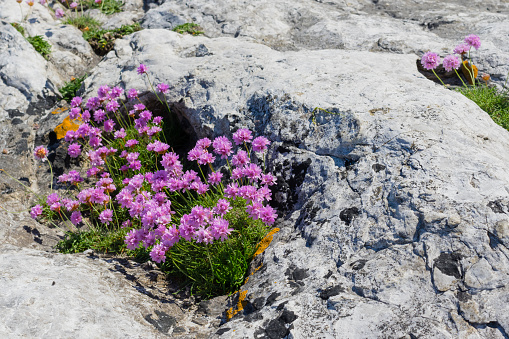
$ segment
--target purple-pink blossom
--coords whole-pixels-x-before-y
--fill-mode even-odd
[[[428,70],[432,70],[436,68],[440,63],[440,58],[437,53],[431,52],[427,52],[422,56],[421,61],[421,63],[424,68]]]
[[[169,85],[165,84],[166,83],[162,83],[157,85],[157,90],[162,93],[165,94],[169,91]]]
[[[33,219],[37,219],[38,216],[42,215],[43,211],[42,206],[38,204],[31,208],[30,214]]]
[[[214,152],[217,154],[221,155],[221,159],[226,159],[231,153],[232,149],[232,145],[230,141],[226,137],[222,136],[221,136],[214,139],[213,144]]]
[[[74,211],[71,215],[71,219],[70,217],[71,222],[75,225],[78,225],[82,220],[82,216],[80,211]]]
[[[146,65],[142,64],[140,64],[137,70],[137,72],[140,76],[141,75],[147,72],[148,71],[148,67]]]
[[[458,54],[463,54],[468,53],[471,47],[468,44],[464,43],[463,43],[458,45],[454,48],[453,53]]]
[[[113,222],[113,218],[112,220],[113,215],[113,211],[110,209],[105,209],[105,210],[101,212],[99,216],[99,220],[104,224],[109,225],[110,222]]]
[[[471,34],[467,36],[466,36],[464,40],[467,45],[473,47],[477,50],[480,48],[481,44],[480,38],[477,35]]]
[[[72,143],[74,144],[70,144],[68,148],[68,153],[71,158],[77,158],[81,153],[81,145],[76,143]]]
[[[443,66],[446,70],[447,72],[452,71],[452,69],[457,69],[460,67],[461,63],[458,57],[457,57],[453,55],[449,55],[445,57],[443,61]]]
[[[252,138],[252,133],[250,130],[246,129],[239,129],[233,134],[233,138],[236,144],[239,145],[240,145],[245,142],[250,142]]]
[[[62,9],[58,8],[55,10],[55,14],[56,18],[60,19],[64,17],[65,13]]]

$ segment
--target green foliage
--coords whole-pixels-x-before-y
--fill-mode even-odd
[[[40,54],[46,59],[48,59],[49,55],[51,52],[51,46],[42,36],[38,35],[37,36],[31,37],[27,37],[26,40],[34,47],[36,51]]]
[[[209,245],[192,241],[181,241],[172,247],[167,261],[161,265],[161,269],[189,284],[192,292],[201,295],[206,298],[232,293],[239,289],[244,284],[251,261],[259,243],[268,232],[270,228],[259,220],[253,221],[245,210],[245,199],[237,198],[232,204],[233,209],[226,216],[235,232],[224,242],[217,241]]]
[[[91,230],[76,232],[67,232],[64,239],[59,242],[56,247],[61,253],[79,253],[89,249],[93,249],[99,252],[106,253],[120,254],[126,251],[124,240],[126,233],[125,229],[120,229],[112,231],[106,230],[95,229]]]
[[[110,15],[115,13],[122,12],[122,8],[124,4],[124,2],[116,0],[104,0],[100,3],[95,3],[95,1],[93,0],[87,0],[83,2],[83,5],[88,8],[98,8],[102,11],[101,12],[107,15]]]
[[[79,15],[74,16],[69,16],[64,22],[64,24],[67,24],[72,25],[85,32],[91,30],[97,29],[101,26],[100,22],[93,18],[93,17],[86,15]]]
[[[188,33],[196,36],[205,33],[202,31],[200,31],[201,27],[197,24],[193,23],[186,23],[175,27],[173,30],[174,31],[180,34]]]
[[[65,83],[65,85],[61,88],[59,90],[62,95],[63,99],[70,103],[73,97],[75,97],[77,92],[80,88],[82,83],[87,76],[85,74],[84,76],[77,78]]]
[[[101,56],[107,54],[113,47],[115,40],[122,37],[133,33],[142,29],[139,23],[135,23],[131,25],[123,25],[122,27],[108,30],[96,28],[97,29],[91,29],[83,32],[83,36],[85,40],[87,40],[96,53]]]
[[[508,130],[509,130],[509,97],[507,93],[501,92],[495,87],[490,87],[483,85],[485,86],[467,87],[462,87],[458,89],[458,91],[477,104],[482,109],[487,112],[496,123]]]
[[[23,26],[21,24],[17,23],[11,23],[12,26],[20,33],[24,36],[25,36],[25,30]]]

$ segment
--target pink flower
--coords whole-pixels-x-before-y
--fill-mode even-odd
[[[90,110],[85,110],[82,114],[82,120],[85,122],[89,122],[91,117],[91,115],[89,111]]]
[[[137,72],[140,76],[141,75],[147,72],[148,71],[148,67],[143,64],[140,64],[140,65],[137,70]]]
[[[209,164],[214,162],[215,159],[214,158],[212,154],[207,152],[205,152],[201,154],[198,160],[197,159],[198,164],[203,165]]]
[[[138,91],[136,89],[132,88],[127,91],[127,98],[130,99],[135,99],[138,95]]]
[[[47,0],[40,0],[40,4],[44,6],[47,2]]]
[[[103,109],[99,109],[94,112],[94,118],[95,122],[99,123],[105,120],[106,114]]]
[[[77,158],[81,153],[81,145],[76,143],[72,143],[74,144],[69,145],[68,149],[68,153],[70,157],[75,158]]]
[[[461,63],[458,57],[457,57],[453,55],[449,55],[445,57],[443,61],[443,66],[446,70],[447,72],[452,71],[452,69],[457,69],[460,67]]]
[[[229,211],[232,209],[229,202],[225,199],[219,199],[216,205],[213,209],[213,211],[215,214],[224,215]]]
[[[177,229],[175,225],[171,225],[173,226],[171,227],[165,231],[161,238],[161,242],[166,246],[169,248],[176,244],[180,239],[179,229]]]
[[[38,216],[42,215],[43,211],[42,206],[38,204],[31,208],[30,214],[33,219],[37,219]]]
[[[131,250],[135,250],[138,247],[141,240],[142,239],[139,239],[137,230],[131,230],[126,236],[124,241],[127,247],[127,249]]]
[[[275,220],[277,217],[277,215],[272,207],[268,206],[267,206],[263,208],[261,212],[260,219],[265,223],[270,226],[271,225],[275,222]]]
[[[250,165],[246,165],[243,170],[244,176],[252,180],[259,179],[262,172],[261,168],[255,164],[248,164]]]
[[[82,216],[80,211],[74,211],[71,215],[71,221],[74,225],[78,225],[82,220]]]
[[[114,138],[117,139],[124,139],[126,137],[126,133],[124,129],[125,128],[121,128],[121,129],[115,132],[114,134]]]
[[[74,2],[73,2],[68,6],[72,9],[75,9],[78,5],[78,3]]]
[[[44,161],[47,160],[47,156],[49,152],[48,149],[43,146],[39,146],[35,148],[34,153],[34,157],[38,160]]]
[[[165,262],[166,258],[166,254],[167,248],[162,244],[158,244],[154,246],[150,253],[150,255],[153,261],[157,263]]]
[[[480,48],[481,44],[480,38],[477,35],[471,34],[467,36],[466,36],[464,40],[467,45],[473,47],[477,50]]]
[[[135,145],[139,144],[138,140],[134,139],[129,139],[131,140],[126,141],[125,147],[129,148],[134,146]]]
[[[70,109],[69,118],[73,120],[78,118],[81,112],[81,108],[79,107],[75,107]]]
[[[99,216],[99,220],[104,224],[109,225],[109,223],[113,221],[112,219],[113,215],[113,211],[110,209],[105,209],[105,210],[101,212]]]
[[[100,86],[98,90],[98,99],[100,100],[104,100],[108,98],[108,94],[111,89],[106,85],[102,85],[104,86]]]
[[[212,143],[210,139],[206,138],[201,138],[203,139],[198,140],[196,144],[196,149],[200,149],[204,150],[209,147]]]
[[[140,111],[146,110],[144,109],[146,108],[145,105],[140,103],[141,104],[136,104],[133,106],[135,110]]]
[[[118,102],[114,100],[107,103],[106,108],[108,111],[115,112],[120,106]]]
[[[80,106],[82,102],[82,98],[77,96],[78,97],[74,97],[71,101],[71,107],[78,107]]]
[[[432,70],[436,68],[440,63],[440,58],[437,53],[431,52],[426,52],[422,57],[421,62],[422,66],[426,69],[428,70]]]
[[[210,228],[209,226],[210,233],[216,240],[221,238],[221,241],[225,241],[234,229],[228,228],[229,224],[230,223],[226,220],[221,218],[215,218],[212,222]]]
[[[262,136],[258,136],[260,137],[255,138],[252,143],[253,150],[256,152],[264,152],[267,148],[268,145],[270,145],[270,141],[266,138]]]
[[[224,175],[220,172],[213,172],[209,174],[208,182],[211,184],[216,184],[220,183],[223,176]]]
[[[97,109],[100,105],[100,101],[98,97],[92,97],[87,100],[86,107],[91,110]]]
[[[235,142],[237,145],[241,145],[242,143],[251,141],[252,137],[252,133],[250,130],[246,129],[239,129],[233,134],[233,138]]]
[[[166,84],[162,83],[157,85],[157,90],[160,92],[165,94],[166,93],[169,91],[169,86]]]
[[[156,140],[156,141],[147,145],[147,150],[157,152],[155,153],[164,154],[168,149],[169,147],[170,146],[160,141]]]
[[[232,157],[232,165],[239,167],[243,166],[249,163],[249,159],[248,154],[246,151],[240,150],[237,153],[237,154]]]
[[[55,14],[56,18],[58,18],[59,19],[64,17],[65,13],[62,9],[59,8],[55,10]]]
[[[109,119],[104,122],[104,131],[107,132],[112,132],[114,130],[115,122],[113,120]]]
[[[220,154],[222,159],[226,159],[231,153],[232,149],[232,145],[230,141],[226,137],[222,136],[215,138],[213,144],[214,151],[216,154]]]
[[[261,179],[261,184],[270,186],[275,184],[276,182],[276,178],[270,173],[266,174],[261,174],[262,180]]]

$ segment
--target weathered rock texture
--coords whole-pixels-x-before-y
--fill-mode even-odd
[[[468,33],[478,33],[484,42],[474,61],[500,84],[506,79],[509,39],[508,4],[501,2],[426,1],[422,2],[356,1],[185,1],[145,2],[143,25],[148,29],[117,41],[115,47],[92,71],[84,86],[84,95],[91,95],[103,84],[148,91],[148,81],[135,72],[140,63],[147,64],[152,81],[171,84],[167,99],[185,129],[196,137],[227,135],[244,126],[273,140],[266,162],[279,177],[272,201],[281,213],[276,225],[281,229],[254,267],[264,264],[249,279],[239,300],[222,298],[192,306],[190,301],[179,301],[169,295],[172,290],[151,267],[140,268],[121,259],[63,255],[48,252],[61,233],[30,220],[27,215],[0,214],[0,261],[1,277],[0,307],[6,322],[0,324],[1,336],[84,337],[95,336],[126,337],[295,338],[507,338],[509,334],[508,284],[509,280],[509,133],[492,122],[488,115],[460,94],[437,85],[417,72],[416,59],[429,48],[445,55]],[[57,118],[50,114],[50,106],[40,106],[40,99],[55,96],[59,76],[54,64],[35,54],[7,23],[0,25],[0,50],[10,63],[0,60],[0,88],[9,95],[0,99],[1,142],[8,154],[0,154],[0,168],[8,168],[37,189],[36,165],[29,156],[35,139],[51,143],[44,133]],[[2,175],[2,204],[12,210],[28,205],[19,189]],[[168,30],[190,20],[203,26],[206,37],[183,36]],[[239,312],[227,323],[223,311],[232,306]],[[130,11],[141,13],[141,2],[132,1]],[[146,277],[154,277],[154,286],[147,289]],[[34,323],[22,322],[20,317],[29,314]],[[36,136],[33,124],[42,128]]]

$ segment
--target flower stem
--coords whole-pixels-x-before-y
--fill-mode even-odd
[[[436,77],[437,77],[444,87],[445,87],[445,84],[443,82],[436,73],[434,69],[432,69],[433,72]]]

